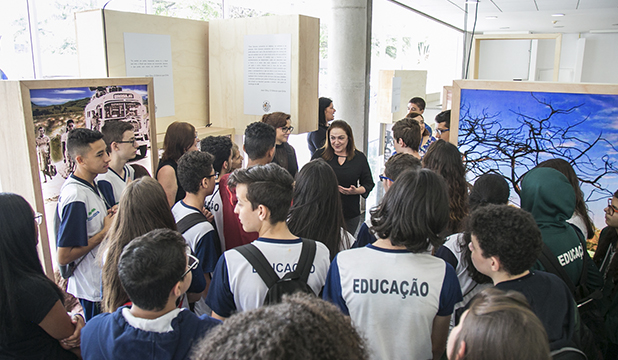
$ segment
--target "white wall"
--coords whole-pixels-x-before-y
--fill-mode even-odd
[[[560,63],[559,82],[618,83],[618,33],[600,34],[582,33],[562,34],[562,45]],[[523,40],[501,40],[499,41],[482,41],[481,46],[479,68],[479,79],[510,80],[514,78],[528,79],[527,70],[530,62],[528,45],[531,41]],[[552,81],[555,44],[554,40],[537,40],[535,78],[529,80],[546,81]]]

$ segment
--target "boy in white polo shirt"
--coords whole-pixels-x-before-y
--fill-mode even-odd
[[[134,169],[125,163],[134,158],[135,158],[137,147],[132,123],[121,121],[107,121],[103,127],[102,131],[107,148],[106,149],[109,154],[111,159],[108,170],[109,171],[96,177],[97,183],[102,194],[110,205],[115,205],[119,203],[122,192],[128,183],[134,179]]]
[[[99,245],[105,236],[112,222],[113,212],[100,194],[94,179],[97,175],[107,171],[110,160],[101,132],[80,128],[71,131],[68,136],[67,145],[70,156],[76,161],[76,168],[73,174],[68,177],[62,187],[57,208],[57,256],[59,265],[67,265],[72,264],[74,271],[68,279],[68,286],[67,291],[78,298],[84,310],[85,319],[88,320],[99,312],[99,303],[101,299],[101,266],[95,261]]]
[[[287,226],[286,220],[293,195],[293,184],[294,180],[288,172],[277,164],[272,163],[265,165],[257,165],[250,168],[237,170],[230,175],[228,185],[236,188],[238,202],[234,211],[238,216],[245,232],[259,232],[259,238],[251,243],[262,253],[279,278],[295,269],[298,262],[303,244],[301,239],[290,232]],[[268,287],[242,254],[234,248],[225,252],[218,261],[206,300],[207,305],[211,308],[213,317],[223,320],[235,312],[254,309],[263,306]],[[322,243],[316,241],[316,250],[307,282],[309,286],[316,295],[320,293],[324,284],[330,261],[329,249]]]

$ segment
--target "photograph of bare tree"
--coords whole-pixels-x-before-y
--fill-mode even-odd
[[[506,178],[512,189],[511,201],[519,206],[519,185],[523,175],[542,161],[554,158],[562,158],[571,164],[579,177],[586,202],[592,212],[591,216],[597,228],[605,226],[603,210],[618,185],[618,94],[601,94],[471,89],[461,89],[459,105],[459,130],[458,145],[464,155],[471,183],[477,177],[488,172],[498,172]]]

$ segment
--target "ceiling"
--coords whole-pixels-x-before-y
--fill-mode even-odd
[[[468,17],[467,31],[472,31],[474,24],[476,8],[478,4],[478,13],[475,33],[489,32],[517,32],[528,31],[537,33],[542,32],[579,33],[593,31],[606,31],[618,32],[618,0],[479,0],[477,4],[474,0],[388,0],[394,3],[398,3],[428,15],[463,30],[467,5]],[[551,16],[554,14],[564,14],[564,16]]]

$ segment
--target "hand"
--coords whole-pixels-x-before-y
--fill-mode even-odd
[[[213,223],[214,221],[214,215],[208,210],[204,207],[201,210],[202,214],[205,216],[208,221],[208,222]]]
[[[339,188],[339,192],[345,195],[353,195],[357,194],[357,188],[353,185],[352,185],[348,188],[343,187],[339,185],[338,188]]]
[[[114,205],[112,208],[108,209],[107,213],[109,216],[109,214],[113,215],[117,213],[118,209],[118,205]]]
[[[109,229],[110,229],[115,213],[113,213],[113,208],[109,210],[108,209],[108,214],[105,216],[104,221],[104,226],[102,231],[105,231],[106,234]]]
[[[75,327],[75,330],[73,334],[67,338],[60,340],[60,344],[64,349],[68,350],[79,347],[81,342],[80,340],[81,334],[81,329],[85,326],[85,322],[83,317],[79,314],[74,314],[71,320]]]

